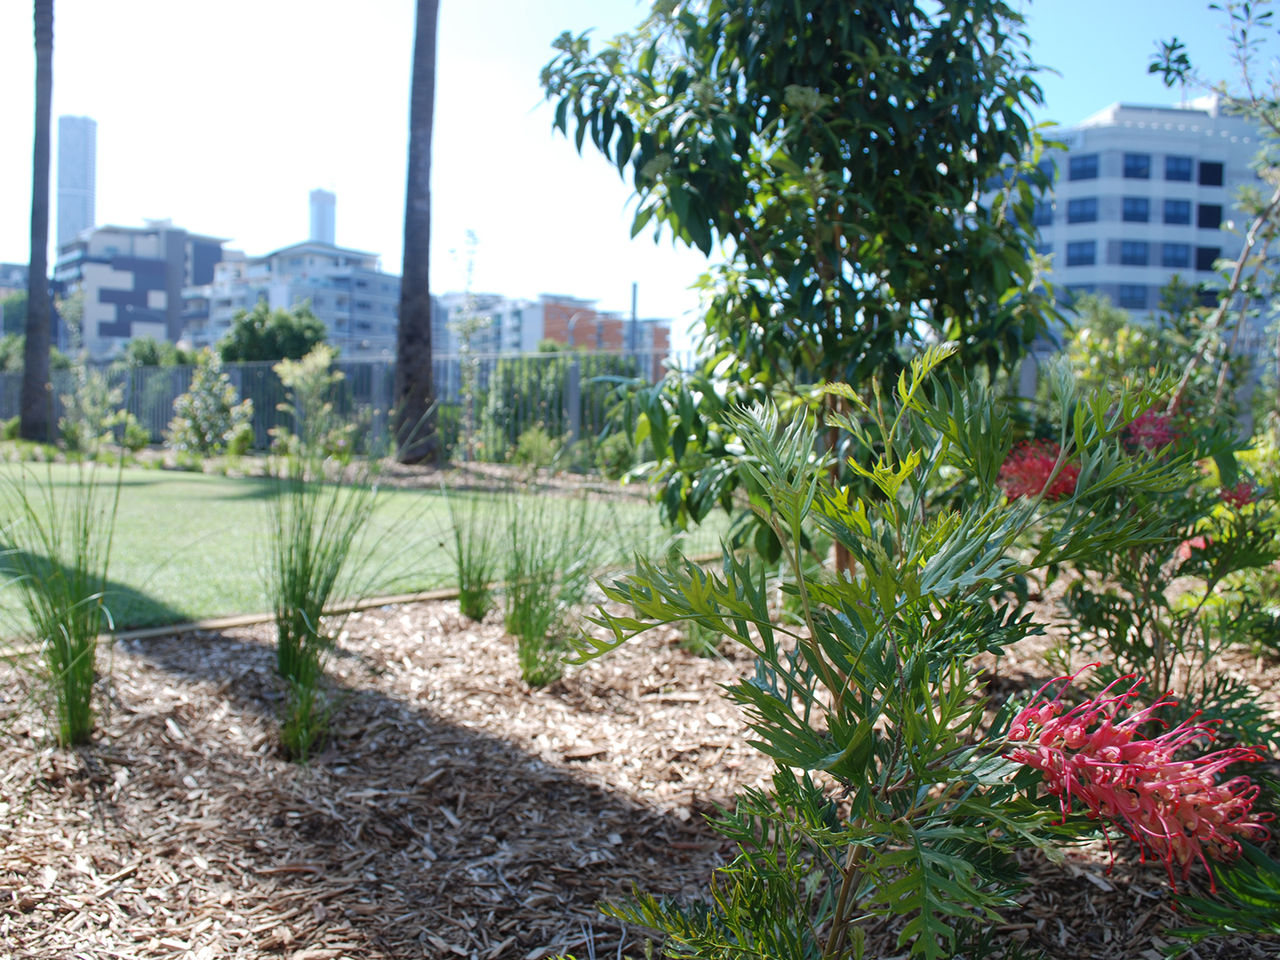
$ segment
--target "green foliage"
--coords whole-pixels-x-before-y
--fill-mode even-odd
[[[318,344],[300,360],[282,360],[272,368],[289,394],[291,401],[279,404],[277,409],[289,417],[293,426],[280,425],[271,431],[277,445],[287,448],[301,441],[338,460],[350,459],[355,451],[358,423],[342,415],[335,407],[345,374],[331,368],[338,350],[326,344]]]
[[[582,417],[577,427],[579,436],[597,436],[606,428],[610,399],[620,381],[630,381],[637,375],[638,367],[634,358],[619,355],[562,352],[550,357],[510,357],[497,360],[489,378],[480,420],[479,458],[495,462],[505,461],[510,457],[522,433],[532,425],[539,424],[551,438],[573,435],[575,425],[569,422],[566,412],[570,377],[575,368],[579,379]]]
[[[718,439],[733,443],[724,414],[733,400],[804,397],[804,385],[836,379],[856,386],[877,375],[894,377],[913,345],[932,340],[954,341],[965,368],[1013,366],[1040,331],[1053,306],[1039,285],[1032,216],[1036,193],[1049,184],[1029,110],[1041,101],[1018,15],[1005,3],[952,0],[926,4],[879,0],[868,3],[751,4],[740,0],[662,0],[642,26],[593,52],[587,36],[562,35],[542,79],[548,98],[556,103],[555,126],[581,146],[589,141],[631,179],[637,198],[633,234],[649,225],[724,261],[705,276],[703,359],[692,383],[676,378],[667,390],[651,391],[650,408],[661,405],[672,444],[662,442],[650,411],[665,512],[676,523],[701,520],[710,504],[730,499],[737,476],[722,468]]]
[[[512,462],[536,470],[549,468],[558,460],[563,447],[563,439],[550,436],[543,425],[536,424],[527,428],[521,433],[512,456]]]
[[[23,368],[24,360],[25,338],[23,334],[6,333],[0,340],[0,373],[20,374]],[[71,368],[71,360],[66,354],[52,346],[50,356],[50,370],[66,370]]]
[[[222,369],[221,362],[212,351],[205,349],[198,354],[190,389],[174,401],[174,416],[170,423],[166,444],[176,452],[208,455],[220,452],[242,424],[250,422],[252,415],[252,402],[248,400],[237,402],[236,390]]]
[[[635,450],[630,437],[623,433],[613,433],[602,440],[597,447],[595,457],[596,466],[602,475],[611,480],[620,480],[635,464]]]
[[[583,497],[565,505],[543,494],[532,501],[509,495],[506,506],[506,532],[503,574],[504,622],[506,630],[516,638],[518,658],[523,679],[529,686],[544,686],[559,678],[563,668],[562,660],[569,643],[567,636],[577,609],[584,601],[593,576],[603,564],[608,537],[601,537],[602,512]]]
[[[127,367],[151,367],[191,365],[195,362],[195,352],[184,351],[171,342],[159,340],[150,336],[132,338],[126,345],[119,359]]]
[[[0,423],[0,439],[11,441],[18,440],[19,434],[20,416],[15,416]]]
[[[113,383],[110,371],[97,367],[90,367],[81,359],[73,365],[73,391],[61,397],[65,414],[59,423],[60,433],[68,452],[93,458],[97,456],[103,444],[114,440],[115,427],[126,425],[129,415],[121,409],[123,401],[123,387]]]
[[[736,845],[736,859],[715,874],[708,900],[687,907],[647,897],[607,908],[614,917],[663,931],[671,957],[862,957],[863,925],[885,919],[899,926],[899,948],[928,958],[954,957],[1017,891],[1016,849],[1050,845],[1054,811],[1024,798],[1033,780],[1001,754],[1007,714],[987,733],[976,653],[995,653],[1039,629],[1010,599],[1011,583],[1094,550],[1116,551],[1163,535],[1149,515],[1113,515],[1101,508],[1115,490],[1166,490],[1174,481],[1165,462],[1133,457],[1123,443],[1124,426],[1155,400],[1151,391],[1123,388],[1095,397],[1078,397],[1069,376],[1058,379],[1063,451],[1080,468],[1076,489],[1056,502],[1037,496],[1009,502],[997,476],[1013,442],[1007,408],[991,388],[937,377],[934,370],[955,348],[942,345],[923,352],[901,378],[864,404],[854,389],[834,384],[827,391],[858,409],[832,418],[866,454],[848,464],[871,492],[834,487],[812,417],[798,414],[789,424],[770,406],[728,415],[743,450],[729,463],[780,546],[788,574],[782,586],[798,603],[799,623],[776,622],[769,568],[750,554],[726,553],[718,573],[675,557],[662,564],[641,560],[635,573],[604,587],[607,598],[631,607],[634,617],[598,612],[609,639],[583,636],[574,644],[578,661],[601,655],[656,623],[696,622],[747,648],[757,658],[754,674],[727,687],[728,695],[745,709],[755,744],[777,764],[771,791],[748,791],[715,827]],[[839,576],[805,561],[803,543],[811,526],[850,552],[852,568]],[[933,502],[943,476],[955,470],[972,479],[973,495],[958,508]]]
[[[42,479],[27,469],[6,473],[2,494],[7,517],[5,567],[13,578],[39,652],[35,672],[47,697],[48,712],[60,746],[87,743],[93,729],[92,695],[97,679],[97,646],[99,636],[111,626],[111,617],[103,603],[120,494],[120,472],[106,480],[102,468],[81,462],[69,482],[55,482],[51,472]]]
[[[23,335],[25,329],[27,314],[28,294],[23,290],[0,299],[0,315],[2,315],[2,326],[0,330],[6,337]]]
[[[277,626],[277,671],[287,684],[286,710],[282,725],[282,742],[289,756],[303,762],[324,742],[333,705],[323,686],[324,665],[333,648],[333,623],[324,621],[330,601],[348,598],[357,589],[351,578],[373,550],[364,535],[377,502],[373,460],[329,459],[325,450],[332,390],[340,378],[328,371],[333,353],[322,347],[297,364],[285,365],[278,371],[289,387],[289,401],[285,408],[294,415],[298,431],[274,474],[274,489],[268,503],[268,554],[267,585]]]
[[[446,545],[454,564],[459,592],[459,605],[464,616],[476,621],[482,620],[492,605],[493,582],[499,567],[497,528],[497,516],[493,504],[476,498],[451,495],[445,490],[445,495],[452,532],[451,544]]]
[[[272,311],[265,301],[259,301],[250,312],[242,310],[234,316],[231,328],[217,347],[223,362],[277,361],[283,359],[299,360],[326,340],[327,332],[323,322],[316,317],[306,302],[287,311],[282,309]]]
[[[1241,860],[1217,869],[1215,880],[1217,889],[1214,897],[1178,897],[1178,909],[1191,924],[1171,931],[1177,937],[1197,942],[1209,936],[1225,933],[1260,938],[1280,938],[1280,863],[1245,841]]]

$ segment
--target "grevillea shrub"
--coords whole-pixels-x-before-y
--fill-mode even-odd
[[[1172,691],[1179,704],[1166,706],[1165,714],[1175,720],[1198,708],[1223,720],[1222,735],[1238,743],[1280,743],[1280,731],[1260,707],[1245,681],[1220,672],[1221,654],[1234,646],[1257,646],[1276,632],[1276,618],[1259,593],[1230,588],[1245,572],[1269,569],[1279,555],[1280,514],[1273,494],[1240,474],[1235,458],[1242,446],[1234,422],[1173,415],[1159,402],[1138,414],[1121,432],[1122,445],[1134,462],[1162,464],[1171,483],[1164,489],[1137,489],[1118,484],[1099,502],[1098,509],[1117,518],[1140,516],[1164,530],[1159,538],[1084,551],[1069,564],[1073,575],[1063,603],[1075,626],[1069,633],[1074,649],[1063,649],[1064,660],[1077,653],[1103,664],[1085,680],[1099,690],[1127,673],[1147,677],[1147,701]],[[1015,492],[1006,485],[1012,497],[1026,492],[1027,484]]]
[[[683,905],[645,895],[606,908],[617,919],[662,931],[668,955],[695,957],[845,958],[865,956],[867,924],[889,922],[903,951],[931,958],[979,955],[982,928],[1013,902],[1019,879],[1014,852],[1029,845],[1052,850],[1057,835],[1080,830],[1079,819],[1061,825],[1060,809],[1037,794],[1041,771],[1008,755],[1007,717],[988,732],[977,653],[995,654],[1038,629],[1008,598],[1013,581],[1101,548],[1115,553],[1160,535],[1160,526],[1142,513],[1113,514],[1099,508],[1119,489],[1161,492],[1179,479],[1164,459],[1132,457],[1122,436],[1126,426],[1155,400],[1149,392],[1122,390],[1120,397],[1077,397],[1070,377],[1059,377],[1059,458],[1079,468],[1073,489],[1052,501],[1046,491],[1010,500],[999,481],[1013,441],[1007,408],[985,386],[935,376],[951,349],[937,346],[916,359],[888,396],[877,390],[867,404],[847,386],[827,387],[853,407],[856,415],[836,418],[861,450],[879,451],[873,460],[848,464],[873,488],[865,495],[832,486],[818,431],[803,416],[787,424],[768,407],[731,415],[744,452],[726,467],[738,471],[756,513],[778,538],[788,565],[784,591],[795,598],[799,616],[776,623],[766,565],[754,556],[728,553],[715,573],[679,558],[638,564],[636,572],[605,587],[606,596],[635,612],[624,617],[602,609],[596,619],[609,635],[577,641],[579,660],[603,654],[656,623],[698,622],[755,655],[755,671],[726,690],[747,715],[752,742],[776,763],[769,789],[748,789],[714,826],[735,845],[735,859],[715,874],[705,900]],[[853,565],[840,574],[807,565],[801,548],[807,525],[847,548]],[[972,478],[972,496],[959,507],[933,507],[930,493],[956,472]]]

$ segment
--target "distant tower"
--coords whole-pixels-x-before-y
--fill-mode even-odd
[[[60,116],[59,122],[58,180],[57,185],[57,243],[60,247],[74,239],[80,232],[95,225],[96,157],[96,142],[97,122],[88,117]]]
[[[326,243],[331,245],[335,244],[335,215],[336,197],[334,193],[321,189],[315,189],[310,192],[310,240]]]

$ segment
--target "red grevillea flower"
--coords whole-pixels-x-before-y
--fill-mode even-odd
[[[1220,491],[1220,497],[1223,502],[1238,509],[1254,501],[1256,497],[1253,485],[1247,481],[1242,481],[1231,488],[1223,487]]]
[[[1190,559],[1195,551],[1202,551],[1208,548],[1213,542],[1212,536],[1198,535],[1181,542],[1177,548],[1176,553],[1177,560],[1185,562]]]
[[[1226,859],[1241,853],[1240,838],[1262,838],[1268,833],[1262,823],[1270,817],[1251,812],[1260,789],[1243,775],[1218,784],[1215,777],[1231,764],[1264,759],[1255,748],[1236,747],[1188,756],[1188,748],[1199,742],[1213,744],[1217,722],[1194,722],[1197,715],[1150,739],[1140,732],[1157,710],[1172,703],[1166,695],[1149,707],[1133,710],[1130,705],[1143,681],[1130,676],[1114,682],[1095,698],[1069,709],[1060,700],[1075,676],[1050,681],[1063,683],[1052,700],[1041,697],[1048,685],[1014,719],[1008,738],[1015,743],[1007,757],[1041,771],[1045,788],[1060,799],[1064,819],[1078,801],[1089,816],[1115,825],[1139,845],[1144,862],[1148,854],[1162,861],[1176,884],[1175,866],[1185,879],[1197,859],[1209,868],[1209,859]],[[1129,680],[1135,680],[1127,690],[1114,694],[1115,687]]]
[[[1149,409],[1134,419],[1126,428],[1125,435],[1130,442],[1139,447],[1152,451],[1161,449],[1174,441],[1176,437],[1171,416]]]
[[[1056,442],[1023,442],[1016,447],[1001,466],[998,475],[998,483],[1010,498],[1033,497],[1043,492],[1047,500],[1056,500],[1072,494],[1075,490],[1080,470],[1077,463],[1065,462],[1056,477],[1050,478],[1060,455],[1060,447]]]

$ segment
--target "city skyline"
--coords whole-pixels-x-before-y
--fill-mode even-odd
[[[387,271],[399,273],[414,5],[406,0],[387,0],[357,12],[342,5],[311,4],[309,19],[299,19],[296,5],[256,5],[228,0],[214,19],[187,5],[136,0],[134,23],[149,24],[147,32],[124,34],[106,8],[81,0],[59,0],[55,29],[54,114],[88,115],[98,121],[97,222],[128,226],[166,217],[184,229],[231,238],[229,245],[255,256],[309,236],[307,193],[316,187],[334,192],[343,206],[336,242],[380,254]],[[536,76],[558,32],[597,26],[600,39],[638,24],[646,8],[624,1],[561,0],[518,12],[487,1],[441,8],[435,141],[432,286],[438,293],[464,288],[468,229],[477,233],[473,288],[520,298],[558,292],[600,301],[601,308],[630,311],[630,282],[638,282],[640,315],[673,317],[679,331],[698,301],[687,289],[706,264],[701,256],[663,241],[655,247],[647,230],[630,242],[630,189],[606,161],[554,135]],[[1179,99],[1145,71],[1156,40],[1178,34],[1212,78],[1230,75],[1221,17],[1191,4],[1173,9],[1143,0],[1120,6],[1095,3],[1025,5],[1034,59],[1062,71],[1038,76],[1048,101],[1035,118],[1071,124],[1115,101],[1169,104]],[[0,261],[24,261],[29,208],[32,71],[30,8],[7,4],[0,17],[0,78],[10,93],[2,110],[11,143],[24,145],[0,156]],[[101,37],[118,38],[104,49]]]

